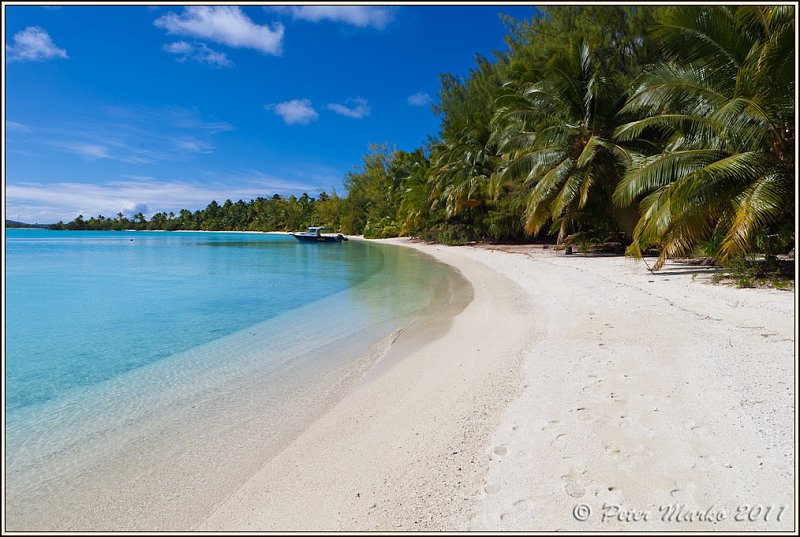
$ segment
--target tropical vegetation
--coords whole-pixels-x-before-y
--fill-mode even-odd
[[[128,216],[80,218],[58,226],[73,229],[291,230],[317,224],[368,237],[411,235],[438,242],[555,240],[558,245],[592,242],[614,243],[633,256],[656,255],[656,270],[670,257],[704,253],[723,263],[757,253],[772,257],[793,248],[795,238],[794,85],[794,5],[684,6],[569,6],[541,8],[531,21],[507,20],[507,51],[479,58],[466,78],[444,73],[435,109],[441,120],[440,132],[419,148],[404,152],[387,144],[371,145],[361,164],[343,178],[346,193],[260,198],[248,202],[213,202],[201,211]]]

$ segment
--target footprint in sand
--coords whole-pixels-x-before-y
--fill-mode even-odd
[[[580,407],[575,410],[576,415],[580,421],[591,421],[594,419],[594,415],[585,407]]]
[[[568,495],[574,498],[579,498],[585,495],[586,489],[580,482],[585,480],[586,471],[581,472],[571,469],[569,474],[561,476],[562,481],[566,481],[565,486],[565,490]]]
[[[498,484],[489,484],[485,486],[484,487],[484,491],[488,494],[494,494],[500,491],[502,487]]]
[[[574,482],[570,482],[564,487],[568,495],[574,498],[579,498],[585,495],[585,488]]]
[[[519,499],[513,502],[509,510],[502,513],[499,518],[503,521],[514,520],[516,514],[516,519],[522,514],[532,512],[534,504],[532,500],[525,499]]]
[[[549,420],[546,425],[542,426],[541,430],[543,431],[546,430],[550,429],[556,426],[560,423],[558,420]]]
[[[494,454],[495,454],[502,457],[506,455],[508,450],[506,446],[502,445],[498,446],[493,449]]]
[[[715,436],[712,430],[708,427],[700,425],[693,421],[690,420],[683,422],[684,427],[699,438],[703,440],[711,440]]]
[[[561,433],[556,436],[550,443],[550,447],[560,448],[564,446],[566,442],[566,439],[567,435],[563,433]]]
[[[694,503],[695,497],[696,486],[689,482],[675,482],[672,489],[669,492],[670,497],[675,500],[685,503]]]

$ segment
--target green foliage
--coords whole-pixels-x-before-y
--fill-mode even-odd
[[[433,145],[429,178],[432,209],[442,209],[447,220],[456,217],[465,211],[470,211],[476,234],[485,234],[482,218],[475,218],[475,212],[485,216],[488,201],[493,198],[492,179],[500,163],[500,155],[497,145],[492,138],[491,119],[496,112],[496,100],[501,93],[501,86],[504,79],[505,62],[493,63],[482,57],[477,57],[477,65],[466,80],[444,74],[440,94],[440,104],[435,108],[442,116],[441,140]]]
[[[737,256],[730,258],[723,264],[722,268],[733,280],[738,288],[750,288],[755,287],[755,282],[759,276],[759,271],[757,266],[748,262],[746,258]]]
[[[723,260],[772,245],[756,244],[764,229],[794,221],[794,46],[788,36],[794,36],[794,9],[787,6],[675,6],[663,12],[653,33],[663,44],[664,59],[646,69],[623,110],[637,118],[615,130],[616,140],[647,139],[655,149],[649,155],[636,159],[616,188],[615,201],[620,205],[639,204],[641,217],[634,232],[634,240],[629,252],[638,256],[643,249],[654,247],[661,251],[656,270],[670,256],[681,255],[699,244],[714,245],[713,255]]]
[[[727,263],[741,287],[776,278],[777,255],[789,251],[795,241],[794,82],[794,6],[595,6],[540,7],[532,20],[518,21],[506,17],[508,51],[488,58],[478,56],[467,77],[443,74],[435,112],[442,118],[438,137],[412,152],[401,151],[387,144],[372,145],[360,164],[344,176],[345,197],[321,192],[317,200],[306,195],[209,204],[204,210],[154,214],[148,223],[144,215],[82,218],[57,226],[70,229],[122,229],[293,230],[319,224],[370,238],[409,235],[447,244],[465,244],[475,241],[523,241],[531,235],[544,235],[586,251],[627,246],[628,255],[658,252],[657,270],[671,256],[700,252]],[[755,275],[748,255],[765,254]]]
[[[397,237],[399,234],[399,227],[396,222],[387,216],[376,222],[368,222],[363,233],[365,238],[380,238]]]
[[[558,223],[558,243],[563,242],[567,234],[578,229],[579,215],[588,205],[611,206],[609,195],[630,157],[628,150],[610,140],[607,135],[613,131],[619,108],[622,89],[607,71],[602,57],[591,50],[586,41],[574,39],[565,49],[554,54],[547,64],[548,76],[539,82],[520,85],[508,83],[508,93],[499,99],[501,106],[495,116],[496,135],[507,163],[497,177],[498,182],[522,183],[529,186],[525,216],[525,231],[531,234],[539,234],[548,222]]]
[[[780,267],[776,259],[764,259],[750,258],[743,256],[732,256],[722,263],[720,270],[713,275],[711,279],[714,284],[729,280],[739,288],[747,288],[768,286],[778,289],[785,289],[793,286],[793,270],[786,270],[786,266]],[[785,261],[783,265],[794,264]]]
[[[330,196],[322,191],[319,202],[304,193],[298,198],[292,195],[287,198],[276,195],[270,198],[258,198],[249,202],[226,200],[222,206],[213,200],[206,208],[193,212],[183,208],[178,214],[162,212],[152,215],[149,222],[143,213],[137,213],[130,219],[119,212],[112,220],[101,215],[85,220],[81,214],[71,222],[55,224],[52,229],[91,230],[158,230],[257,231],[297,231],[313,225],[322,225],[338,229],[343,201],[334,193]]]
[[[465,245],[476,241],[478,238],[474,227],[469,225],[445,222],[436,225],[429,229],[423,232],[419,237],[426,241],[450,245]]]

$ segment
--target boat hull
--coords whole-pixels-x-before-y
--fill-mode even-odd
[[[292,234],[295,238],[301,242],[308,243],[335,243],[340,242],[344,239],[341,235],[333,236],[305,236],[297,234]]]

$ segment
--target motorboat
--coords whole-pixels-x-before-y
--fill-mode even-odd
[[[305,232],[294,232],[290,234],[298,240],[302,242],[311,242],[315,243],[324,242],[335,242],[340,243],[349,240],[342,234],[331,235],[327,234],[323,235],[321,231],[333,231],[333,228],[317,227],[308,227]]]

